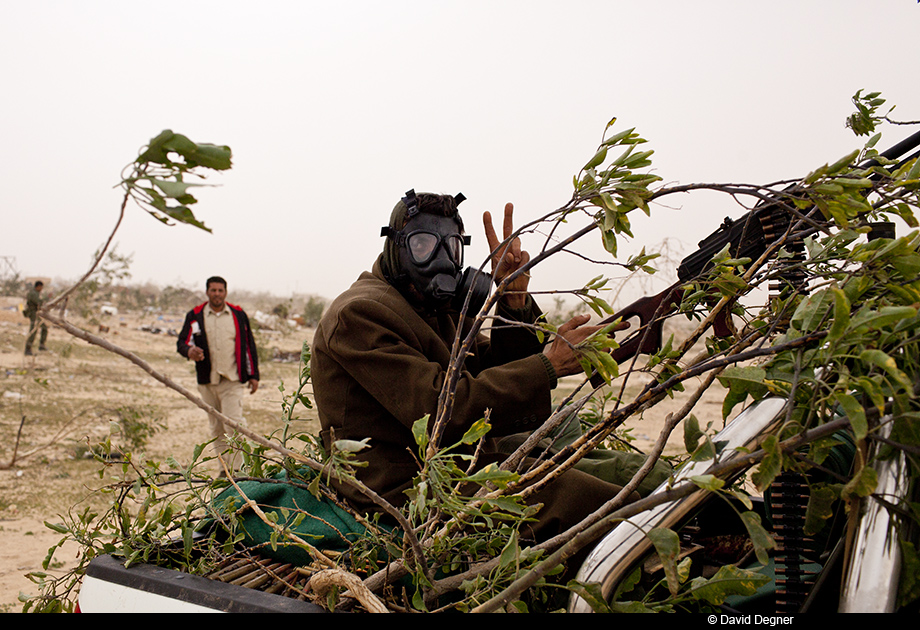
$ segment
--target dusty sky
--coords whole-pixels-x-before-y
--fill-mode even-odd
[[[572,177],[593,154],[607,122],[616,115],[619,128],[636,127],[654,150],[654,171],[668,182],[767,182],[801,175],[862,145],[843,124],[857,89],[882,92],[900,120],[920,119],[920,85],[915,78],[920,7],[915,0],[634,1],[426,1],[349,2],[71,1],[13,2],[0,3],[0,138],[1,206],[0,255],[12,257],[21,274],[76,279],[113,226],[121,196],[116,186],[122,169],[151,137],[168,127],[197,141],[231,145],[234,170],[212,177],[195,210],[214,234],[183,226],[165,227],[134,206],[116,238],[120,252],[133,254],[132,281],[198,287],[209,274],[223,274],[234,288],[335,297],[371,264],[382,244],[378,231],[405,190],[466,194],[463,212],[474,241],[466,260],[478,263],[485,255],[480,216],[513,200],[519,220],[532,219],[568,201]],[[743,213],[733,202],[700,194],[653,209],[652,219],[634,219],[636,238],[625,251],[677,238],[687,253],[726,216]],[[534,271],[534,288],[575,288],[604,270],[572,258],[559,258]],[[881,145],[888,146],[906,135],[904,128],[887,128]]]

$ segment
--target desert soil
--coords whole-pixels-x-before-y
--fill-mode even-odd
[[[25,575],[40,570],[48,550],[62,538],[44,525],[57,522],[75,506],[81,510],[91,498],[92,491],[107,483],[97,475],[101,465],[85,455],[89,447],[111,436],[116,444],[125,437],[112,433],[112,422],[127,411],[158,427],[134,456],[162,460],[171,455],[181,463],[191,460],[192,447],[209,439],[205,414],[187,400],[123,358],[51,328],[47,351],[28,358],[22,354],[28,322],[15,310],[0,310],[0,542],[0,612],[20,612],[19,594],[36,595],[39,590]],[[143,315],[123,314],[96,317],[92,323],[75,318],[75,323],[136,354],[183,387],[195,392],[194,367],[175,352],[176,331],[182,326],[182,312]],[[245,401],[247,424],[265,435],[279,427],[282,382],[288,392],[297,384],[298,363],[263,359],[261,387]],[[298,357],[303,340],[312,340],[312,329],[285,326],[258,331],[257,340],[269,356]],[[665,415],[680,406],[680,400],[667,399],[631,423],[636,446],[646,450],[656,438]],[[70,543],[57,550],[48,573],[57,574],[74,565],[79,549]],[[719,417],[719,399],[716,394],[702,400],[703,412]],[[680,450],[679,430],[665,451],[674,454]]]

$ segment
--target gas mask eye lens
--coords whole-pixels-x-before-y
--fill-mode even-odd
[[[452,236],[446,237],[446,243],[449,254],[458,266],[462,266],[463,260],[463,239],[458,235],[454,235]]]
[[[406,242],[408,250],[415,264],[426,264],[434,258],[442,242],[446,245],[446,249],[453,262],[459,266],[462,265],[464,240],[460,235],[453,235],[443,236],[435,233],[422,231],[416,231],[406,235]]]
[[[434,255],[441,239],[435,234],[424,232],[414,232],[408,235],[407,240],[408,249],[413,261],[417,264],[423,264],[428,262]]]

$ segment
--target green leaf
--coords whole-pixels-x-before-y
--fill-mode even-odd
[[[618,143],[629,136],[635,131],[635,127],[620,132],[611,137],[606,139],[602,144],[606,146],[610,146]],[[616,122],[614,118],[612,122]]]
[[[217,170],[226,170],[232,167],[232,153],[229,147],[204,143],[196,144],[183,135],[174,133],[170,130],[165,130],[149,142],[146,150],[141,153],[135,162],[141,164],[151,162],[170,166],[175,163],[169,159],[169,153],[176,153],[184,159],[187,167],[192,168],[200,166]]]
[[[723,420],[728,418],[734,407],[744,402],[749,394],[745,391],[730,391],[726,395],[723,401],[722,410],[722,416]]]
[[[903,539],[899,539],[902,556],[902,568],[901,568],[898,599],[899,606],[904,607],[920,598],[920,557],[913,543]]]
[[[566,586],[567,589],[582,598],[591,608],[595,613],[607,613],[611,612],[610,606],[603,595],[600,584],[596,583],[582,583],[571,579]]]
[[[877,486],[877,472],[869,466],[864,466],[858,472],[844,487],[841,493],[841,498],[847,499],[853,496],[866,497],[873,493]]]
[[[713,285],[723,297],[732,297],[745,292],[748,287],[748,283],[731,268],[718,275],[713,281]]]
[[[199,221],[188,207],[184,206],[167,206],[161,209],[161,210],[171,218],[182,223],[195,226],[208,232],[212,231],[203,223]]]
[[[878,410],[883,413],[885,405],[886,397],[878,383],[872,378],[861,376],[856,379],[858,387],[871,401]]]
[[[894,423],[891,437],[893,441],[917,447],[920,447],[920,414],[913,412],[909,412],[894,418]]]
[[[870,328],[877,329],[890,325],[904,319],[913,317],[918,313],[915,308],[907,306],[890,306],[875,310],[866,308],[858,312],[851,320],[850,329],[857,332],[864,332]]]
[[[629,157],[635,149],[635,145],[631,145],[616,159],[611,163],[611,167],[618,167],[624,164]]]
[[[770,560],[768,550],[776,548],[776,543],[767,531],[762,525],[760,516],[755,512],[749,511],[741,514],[741,518],[747,530],[750,539],[754,546],[755,554],[759,562],[764,566],[768,565]]]
[[[187,190],[191,187],[200,187],[204,184],[197,184],[178,181],[171,181],[154,178],[150,178],[150,181],[168,197],[176,199],[187,196]]]
[[[911,167],[905,178],[905,179],[910,180],[915,180],[920,178],[920,159],[914,159]]]
[[[68,534],[69,530],[64,524],[56,523],[51,523],[44,520],[44,525],[48,528],[57,533],[62,534]]]
[[[748,366],[742,367],[734,366],[730,366],[723,371],[718,377],[723,386],[741,391],[762,393],[766,391],[766,387],[764,383],[766,376],[766,371],[762,368],[754,366]]]
[[[898,368],[896,360],[881,350],[870,349],[862,352],[859,356],[860,360],[880,368],[901,385],[904,390],[908,392],[912,392],[912,383],[909,377],[902,371]]]
[[[705,434],[700,430],[698,420],[695,415],[692,414],[683,421],[684,439],[684,445],[687,452],[692,453],[696,450],[699,444],[699,439]]]
[[[696,462],[714,460],[717,454],[716,447],[708,435],[704,435],[702,442],[691,454],[691,460]]]
[[[679,583],[677,567],[677,561],[680,550],[680,544],[678,535],[670,529],[662,528],[654,528],[646,534],[655,547],[664,570],[668,587],[672,595],[676,595],[679,589]]]
[[[499,557],[499,568],[505,568],[513,566],[517,566],[520,556],[520,550],[518,544],[517,530],[513,530]]]
[[[725,565],[720,568],[712,578],[696,578],[691,583],[692,589],[691,593],[696,599],[705,601],[716,606],[723,604],[729,595],[737,595],[750,596],[757,592],[757,589],[769,583],[771,578],[759,573],[739,568],[732,565]]]
[[[905,222],[909,227],[914,228],[920,227],[920,223],[914,214],[912,207],[905,203],[894,204],[894,210]],[[920,159],[918,159],[917,164],[920,165]]]
[[[424,450],[428,444],[428,425],[431,414],[427,414],[415,422],[412,427],[412,433],[414,440],[421,450]]]
[[[705,475],[700,475],[691,477],[690,481],[699,487],[706,490],[714,492],[721,490],[725,486],[725,481],[713,475],[707,474]]]
[[[604,248],[616,259],[617,254],[617,243],[616,234],[611,230],[602,231],[602,240]]]
[[[782,471],[783,459],[783,455],[779,445],[779,439],[774,435],[769,435],[764,440],[761,447],[766,453],[757,470],[752,474],[751,479],[757,488],[762,492],[770,485],[778,474]]]
[[[181,528],[183,544],[183,552],[186,557],[190,556],[193,548],[193,540],[194,528],[189,526],[188,522],[183,522]]]
[[[912,254],[903,254],[890,261],[890,264],[904,277],[912,280],[920,275],[920,256]]]
[[[483,503],[489,507],[501,510],[510,514],[521,515],[526,515],[530,507],[521,501],[519,497],[508,496],[483,499]],[[508,481],[516,481],[520,476],[512,474],[513,476],[507,477]],[[506,487],[508,483],[495,483],[500,487]],[[498,479],[503,480],[503,477]]]
[[[604,146],[595,154],[583,168],[582,170],[592,169],[603,163],[606,158],[607,152],[607,148],[608,147]]]
[[[735,490],[730,489],[725,492],[733,498],[743,505],[747,510],[753,510],[753,503],[750,496],[743,492]]]
[[[612,602],[609,606],[609,611],[611,612],[625,614],[656,613],[660,611],[656,609],[651,608],[642,602],[638,601],[630,601],[626,602]]]
[[[197,151],[191,156],[190,161],[205,167],[217,170],[226,170],[232,168],[232,152],[228,146],[201,143],[196,145]]]
[[[723,402],[723,419],[728,417],[735,406],[745,401],[750,394],[756,401],[768,392],[768,388],[765,383],[766,371],[762,368],[754,366],[740,367],[736,366],[729,366],[718,377],[721,384],[729,390]]]
[[[608,383],[618,376],[618,372],[619,366],[606,350],[589,346],[579,348],[579,362],[582,368],[587,375],[592,375],[595,371]]]
[[[847,155],[842,157],[838,161],[827,167],[827,171],[829,174],[833,174],[841,170],[849,165],[858,157],[860,150],[855,150]]]
[[[821,485],[815,485],[811,490],[805,516],[804,533],[809,536],[813,536],[822,530],[827,520],[833,516],[833,505],[837,497],[837,493],[831,488]]]
[[[484,437],[488,433],[492,426],[484,419],[480,419],[473,423],[473,424],[464,435],[461,440],[462,444],[470,445],[474,444]],[[427,418],[426,420],[426,430],[427,428]]]
[[[815,331],[822,327],[827,319],[830,308],[834,304],[835,296],[831,291],[824,290],[807,297],[799,306],[796,310],[791,319],[791,325],[796,329],[802,332],[806,333]]]
[[[834,299],[834,319],[827,338],[828,342],[832,343],[843,337],[850,324],[850,315],[851,305],[845,293],[837,287],[829,289]]]
[[[518,474],[511,471],[507,471],[503,470],[493,463],[491,463],[467,477],[467,481],[483,485],[487,483],[494,483],[499,486],[503,487],[519,478]]]
[[[619,601],[623,599],[625,595],[633,591],[637,585],[639,585],[643,576],[643,569],[641,565],[636,567],[619,582],[613,595],[612,601]]]
[[[854,438],[858,441],[863,440],[866,436],[868,429],[868,425],[864,407],[855,397],[849,394],[837,391],[834,395],[848,419],[854,432]]]

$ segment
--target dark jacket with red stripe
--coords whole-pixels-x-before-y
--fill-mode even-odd
[[[210,384],[211,364],[204,323],[204,308],[209,303],[205,302],[188,312],[177,342],[177,352],[188,359],[189,349],[193,346],[201,347],[204,352],[204,359],[196,363],[197,380],[198,384]],[[260,381],[256,346],[248,317],[241,307],[228,303],[224,303],[233,316],[236,330],[235,341],[235,353],[240,382],[244,383],[250,380]],[[199,333],[193,333],[193,322],[197,322]]]

